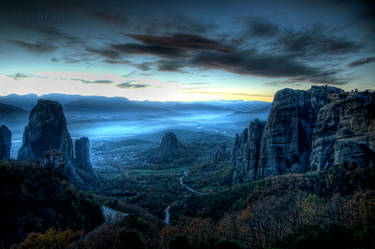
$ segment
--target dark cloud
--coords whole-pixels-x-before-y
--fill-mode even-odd
[[[160,71],[175,72],[184,72],[180,69],[186,64],[179,61],[171,60],[161,60],[157,62],[158,66],[158,70]]]
[[[86,48],[86,51],[89,52],[97,54],[101,56],[112,60],[116,60],[121,59],[121,57],[120,53],[114,50],[105,48],[104,49]]]
[[[111,49],[115,50],[119,52],[130,54],[137,54],[152,55],[162,57],[181,57],[186,56],[188,51],[185,51],[187,50],[176,47],[171,47],[156,45],[148,45],[136,44],[128,43],[126,44],[115,44],[111,45]]]
[[[119,13],[118,13],[111,11],[86,11],[85,14],[96,19],[113,24],[126,24],[128,23],[128,19]]]
[[[363,58],[352,62],[347,66],[351,67],[355,67],[370,63],[375,61],[375,57],[366,57],[368,58]]]
[[[290,30],[284,31],[279,40],[279,44],[284,48],[287,53],[295,54],[301,56],[310,56],[333,55],[341,55],[356,52],[363,47],[360,43],[350,40],[347,38],[339,37],[332,35],[328,34],[329,31],[325,30],[321,25],[315,25],[309,29],[297,30]]]
[[[62,58],[65,63],[70,63],[68,64],[75,63],[79,63],[84,61],[84,59],[82,58],[77,58],[69,56],[65,56]]]
[[[214,40],[205,38],[201,36],[186,34],[175,34],[171,36],[155,36],[145,35],[129,34],[128,36],[138,41],[142,42],[142,44],[131,43],[117,44],[113,44],[107,49],[102,50],[92,49],[90,50],[106,57],[110,56],[115,57],[110,59],[116,59],[120,56],[118,53],[151,55],[161,57],[171,58],[182,57],[186,57],[198,52],[200,50],[210,50],[224,52],[234,52],[233,48],[225,46]],[[112,53],[113,50],[116,53]]]
[[[0,38],[1,39],[5,40],[15,45],[23,48],[33,53],[46,53],[51,52],[57,49],[58,47],[52,44],[40,41],[34,42],[28,42],[21,40],[11,38],[7,38],[1,37]]]
[[[256,37],[265,38],[272,37],[276,36],[279,32],[280,29],[278,25],[275,24],[264,18],[253,18],[247,21],[247,31],[251,37]]]
[[[29,24],[25,26],[25,28],[36,31],[44,36],[45,36],[47,41],[62,41],[68,44],[80,44],[84,42],[79,38],[70,34],[63,32],[57,28],[52,26],[39,25],[35,25]]]
[[[300,80],[308,80],[312,82],[322,82],[326,83],[329,81],[333,84],[337,83],[337,79],[334,78],[335,72],[326,72],[317,68],[309,66],[293,59],[293,57],[287,56],[276,56],[263,54],[247,53],[246,52],[226,54],[222,53],[207,52],[203,52],[191,60],[189,63],[190,66],[201,67],[208,69],[213,69],[222,70],[237,74],[258,76],[265,77],[287,77],[296,78]]]
[[[133,27],[133,31],[142,32],[148,34],[173,33],[203,34],[209,33],[217,28],[217,26],[211,23],[208,23],[204,21],[190,18],[190,17],[183,15],[176,15],[169,13],[166,14],[159,16],[148,15],[143,17],[144,18]]]
[[[280,56],[278,57],[269,55],[249,54],[245,52],[227,54],[208,52],[203,52],[194,58],[189,65],[203,67],[209,69],[219,69],[238,74],[263,76],[268,77],[292,77],[304,75],[311,75],[319,72],[315,69],[307,66],[301,63],[295,61],[291,58],[287,56]]]
[[[146,62],[139,64],[133,64],[133,66],[134,66],[140,70],[143,71],[147,71],[151,70],[152,63]]]
[[[48,77],[40,75],[37,75],[25,73],[14,73],[16,74],[6,75],[7,76],[14,79],[15,80],[22,80],[28,78],[40,78],[47,79]]]
[[[120,88],[131,88],[136,89],[141,88],[145,88],[151,85],[147,84],[144,84],[132,83],[132,81],[130,81],[128,82],[123,83],[116,85],[116,86]]]
[[[31,74],[19,73],[15,73],[17,74],[7,75],[7,76],[14,79],[15,80],[21,80],[27,78],[31,78],[32,76]]]
[[[83,83],[98,84],[109,84],[114,83],[113,81],[109,80],[93,80],[95,81],[88,80],[77,78],[72,78],[69,80],[78,81],[79,81]]]
[[[132,64],[131,61],[127,60],[114,60],[108,59],[104,61],[110,64],[123,64],[125,65]]]
[[[92,81],[91,83],[102,84],[109,84],[114,82],[110,80],[94,80],[96,81]]]
[[[169,47],[179,47],[188,50],[210,50],[224,52],[233,52],[234,50],[233,48],[223,45],[216,41],[201,36],[188,34],[174,34],[171,36],[154,36],[146,35],[128,34],[127,36],[142,42],[142,43],[147,44],[162,46]]]

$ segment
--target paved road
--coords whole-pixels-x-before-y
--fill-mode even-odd
[[[187,189],[189,191],[193,193],[199,194],[203,194],[203,193],[193,189],[185,184],[183,182],[183,178],[189,174],[189,171],[184,171],[183,177],[182,175],[179,179],[180,183],[180,185],[181,185]]]
[[[179,181],[180,185],[184,187],[189,191],[193,193],[201,195],[203,193],[193,189],[185,184],[184,185],[183,178],[189,174],[189,171],[184,171],[183,175],[179,178]],[[165,215],[165,219],[164,220],[165,224],[169,224],[170,220],[170,212],[169,210],[170,206],[168,206],[164,211]]]
[[[84,237],[84,240],[87,240],[91,235],[97,233],[95,232],[100,231],[101,228],[107,224],[109,224],[114,223],[118,221],[122,218],[128,215],[128,213],[124,213],[110,208],[105,206],[102,206],[102,211],[104,218],[104,222],[100,225],[91,231],[87,233]]]
[[[102,206],[102,209],[103,215],[105,219],[104,223],[114,223],[124,217],[128,215],[127,213],[124,213],[110,208],[105,206]]]
[[[166,209],[165,207],[164,213],[165,211],[165,219],[164,220],[165,224],[167,224],[168,225],[170,221],[170,214],[169,210],[170,206],[169,205]]]

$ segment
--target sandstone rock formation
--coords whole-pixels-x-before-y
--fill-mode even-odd
[[[241,135],[236,135],[234,148],[233,153],[232,164],[234,168],[233,177],[233,183],[245,181],[252,180],[256,178],[258,171],[259,154],[260,146],[260,142],[263,130],[264,130],[265,122],[257,119],[250,123],[249,128],[245,128]]]
[[[368,165],[370,161],[375,162],[375,94],[366,92],[344,97],[333,101],[320,109],[313,133],[312,145],[313,149],[311,155],[311,168],[315,170],[323,170],[335,165],[351,164],[361,168]]]
[[[76,140],[75,143],[75,159],[78,167],[84,170],[91,171],[92,171],[92,166],[90,160],[90,146],[89,139],[86,137],[80,137],[82,138]]]
[[[217,147],[213,154],[213,161],[217,163],[217,162],[221,162],[225,161],[229,159],[229,154],[227,153],[226,146],[225,144],[224,144]]]
[[[2,125],[0,128],[0,160],[9,160],[10,156],[11,140],[11,132],[6,126]]]
[[[149,160],[154,163],[167,163],[171,162],[175,159],[177,159],[186,155],[187,151],[186,147],[177,139],[176,135],[172,132],[167,132],[163,137],[160,146],[152,151]]]
[[[368,164],[374,157],[375,148],[374,143],[374,93],[361,93],[345,94],[343,90],[337,88],[325,86],[314,86],[307,91],[287,89],[280,90],[276,93],[268,119],[263,129],[261,125],[254,122],[242,134],[236,136],[232,164],[234,168],[233,183],[287,173],[302,173],[312,170],[322,170],[336,164],[343,164],[347,163],[354,164],[360,167]]]
[[[328,102],[330,94],[342,93],[344,91],[335,87],[321,86],[323,87],[314,86],[307,91],[300,90],[286,89],[281,90],[276,93],[266,125],[262,135],[260,153],[259,168],[258,177],[264,177],[292,172],[302,173],[307,171],[310,167],[309,159],[311,151],[311,144],[313,128],[319,109]]]
[[[77,167],[77,171],[80,176],[84,181],[92,183],[96,183],[97,182],[97,178],[93,170],[93,169],[90,158],[90,143],[88,138],[86,137],[80,137],[82,138],[76,140],[75,143],[75,160]]]
[[[74,158],[73,149],[73,145],[71,137],[67,129],[67,124],[62,107],[58,102],[46,100],[39,100],[36,106],[31,111],[28,124],[25,128],[23,136],[23,144],[18,153],[18,160],[35,160],[44,161],[46,160],[45,155],[47,151],[58,151],[61,153],[65,168],[65,172],[68,177],[69,181],[78,186],[83,188],[87,188],[87,183],[82,179],[82,175],[77,170],[78,166]]]

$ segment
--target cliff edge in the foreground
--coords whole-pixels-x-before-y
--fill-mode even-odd
[[[375,146],[374,141],[375,125],[374,127],[375,117],[373,113],[375,94],[370,92],[358,92],[346,93],[342,90],[334,87],[324,86],[319,87],[315,86],[306,91],[301,90],[285,89],[281,90],[276,93],[268,119],[264,126],[260,121],[253,121],[249,128],[245,129],[241,136],[236,137],[232,163],[234,168],[233,183],[288,173],[303,173],[308,171],[325,169],[335,165],[349,163],[362,167],[374,159]]]

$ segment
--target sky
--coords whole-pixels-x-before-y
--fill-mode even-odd
[[[255,1],[249,0],[177,0],[158,1],[70,0],[59,1],[41,0],[2,0],[0,11],[0,95],[34,93],[39,95],[53,93],[110,96],[121,96],[133,100],[172,101],[229,100],[254,100],[271,101],[276,91],[283,88],[307,89],[314,85],[333,85],[344,89],[375,90],[375,5],[370,1],[340,0],[322,0],[308,1],[286,0],[282,1],[270,0]]]

